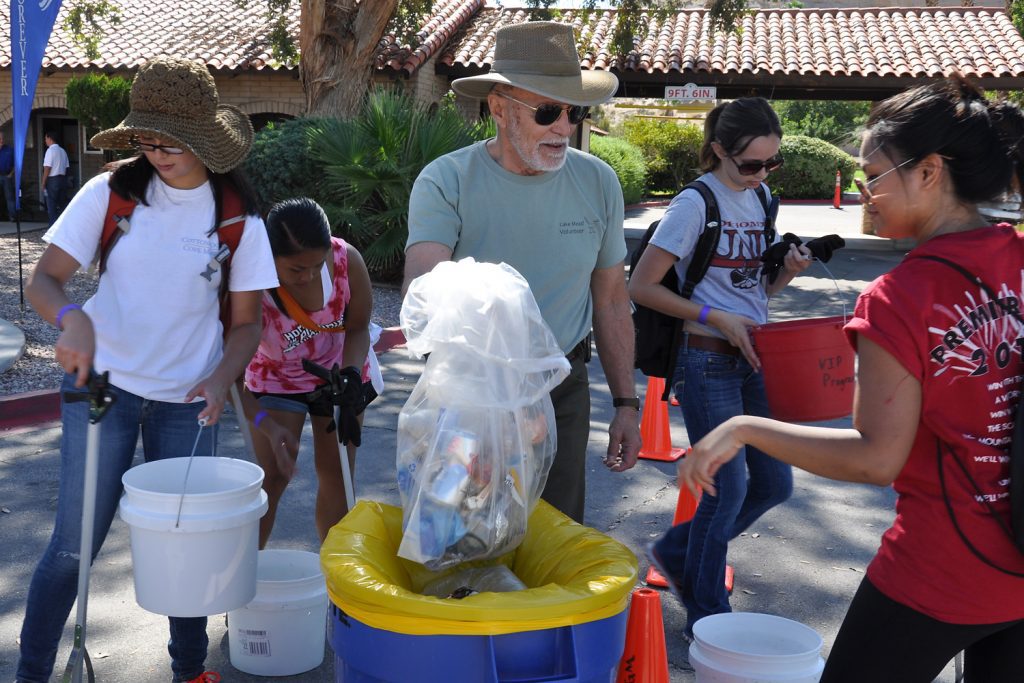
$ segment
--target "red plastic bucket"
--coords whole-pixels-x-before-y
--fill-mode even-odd
[[[846,319],[842,316],[775,322],[752,329],[752,336],[757,354],[761,361],[769,407],[774,418],[790,422],[813,422],[840,418],[851,414],[855,383],[855,355],[842,330]]]

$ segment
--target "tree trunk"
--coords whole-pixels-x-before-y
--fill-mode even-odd
[[[300,36],[300,73],[306,97],[307,113],[311,115],[350,118],[357,113],[371,78],[375,51],[398,4],[398,0],[301,0]]]

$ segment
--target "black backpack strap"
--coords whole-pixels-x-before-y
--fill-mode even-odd
[[[772,196],[769,187],[762,183],[761,190],[755,193],[758,198],[765,213],[764,230],[765,244],[765,248],[772,246],[776,235],[775,224],[779,208],[779,198]]]
[[[688,299],[692,296],[693,290],[706,274],[717,248],[721,232],[720,215],[717,201],[711,189],[703,181],[695,180],[685,186],[683,191],[690,189],[696,190],[704,200],[705,206],[705,217],[704,228],[698,238],[692,259],[687,269],[684,282],[681,288],[680,295]]]

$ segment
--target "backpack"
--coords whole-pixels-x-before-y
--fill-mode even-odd
[[[219,314],[225,339],[231,327],[231,312],[228,285],[231,260],[242,237],[246,216],[241,196],[234,188],[227,184],[221,184],[221,204],[218,219],[217,232],[220,248],[203,275],[209,279],[218,268],[222,273],[219,289]],[[96,262],[98,276],[102,276],[111,250],[121,235],[130,231],[130,219],[138,201],[122,196],[111,188]]]
[[[683,320],[667,314],[634,303],[633,319],[635,332],[635,367],[648,377],[671,378],[682,339]],[[683,190],[692,189],[700,193],[705,203],[705,215],[704,228],[698,238],[693,257],[687,269],[685,281],[681,287],[674,267],[668,269],[660,284],[686,298],[690,298],[696,286],[706,274],[718,245],[721,232],[720,217],[717,201],[711,189],[702,181],[696,180],[686,185]],[[756,193],[765,211],[764,233],[767,245],[771,245],[775,238],[774,222],[778,209],[778,199],[771,197],[770,190],[765,189]],[[630,273],[635,268],[660,223],[656,220],[648,227],[639,245],[630,258]],[[670,390],[669,381],[666,381],[662,400],[667,400]]]

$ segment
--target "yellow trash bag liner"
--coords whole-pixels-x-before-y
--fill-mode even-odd
[[[593,529],[577,524],[541,499],[529,520],[526,537],[518,548],[498,558],[464,564],[441,572],[431,572],[422,565],[396,556],[402,537],[402,509],[372,501],[360,501],[329,533],[321,549],[321,563],[331,601],[351,617],[371,627],[411,635],[496,635],[577,625],[613,616],[624,610],[638,575],[637,557],[621,543]],[[500,593],[482,592],[457,601],[419,594],[427,582],[467,567],[490,566],[503,563],[528,586],[528,590]]]

